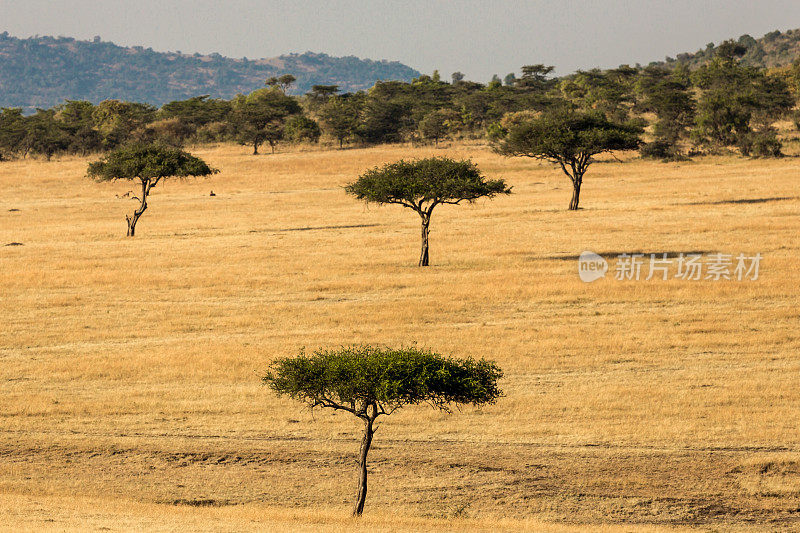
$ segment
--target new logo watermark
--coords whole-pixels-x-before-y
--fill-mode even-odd
[[[585,251],[580,254],[578,261],[578,268],[580,279],[585,282],[589,283],[604,277],[608,269],[608,263],[602,256],[590,251]]]
[[[681,253],[672,255],[665,253],[623,253],[617,255],[614,270],[614,278],[618,280],[650,280],[654,278],[662,280],[677,279],[688,281],[706,280],[717,281],[723,280],[754,281],[758,279],[762,257],[760,253],[749,255],[742,253],[735,255],[716,252],[705,255],[701,253]],[[578,258],[578,271],[581,280],[588,283],[604,278],[609,269],[609,264],[602,256],[590,251],[583,251]]]

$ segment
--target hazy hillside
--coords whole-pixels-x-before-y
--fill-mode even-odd
[[[748,50],[742,58],[742,63],[746,65],[761,68],[769,68],[787,66],[800,57],[800,28],[784,32],[774,31],[769,33],[758,39],[746,34],[735,40]],[[667,63],[672,63],[676,61],[688,64],[690,68],[697,68],[712,57],[717,47],[713,43],[709,43],[705,48],[693,53],[685,53],[679,54],[674,58],[667,58]]]
[[[148,48],[119,46],[96,38],[92,41],[81,41],[70,38],[36,37],[21,40],[6,33],[0,34],[0,107],[50,107],[69,99],[83,99],[97,102],[111,98],[159,104],[203,94],[226,98],[261,87],[267,77],[288,73],[294,74],[298,79],[294,92],[306,92],[315,84],[338,84],[345,92],[369,88],[378,80],[408,80],[420,75],[417,71],[398,62],[376,61],[352,57],[335,57],[307,52],[268,59],[232,59],[216,54],[206,55],[156,52]]]

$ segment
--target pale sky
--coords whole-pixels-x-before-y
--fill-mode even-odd
[[[0,0],[0,29],[18,37],[50,35],[90,39],[96,35],[121,45],[140,45],[160,51],[217,52],[226,56],[256,58],[308,51],[399,61],[427,74],[438,68],[446,80],[453,71],[462,71],[470,79],[486,83],[494,73],[503,76],[524,64],[541,63],[556,65],[558,75],[580,68],[615,67],[623,63],[645,63],[695,49],[749,32],[754,38],[776,29],[784,30],[800,27],[800,0],[636,0],[550,0],[546,1],[458,0],[375,0],[281,1],[259,0],[74,0],[68,1]]]

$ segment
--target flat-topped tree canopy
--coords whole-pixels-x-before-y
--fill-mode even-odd
[[[468,160],[459,161],[443,157],[434,157],[410,161],[402,160],[369,170],[363,174],[354,182],[346,186],[345,191],[361,200],[381,204],[398,204],[412,209],[422,217],[422,246],[419,266],[428,266],[429,262],[428,240],[430,219],[433,209],[440,204],[458,204],[465,201],[472,202],[480,198],[491,198],[500,194],[510,194],[511,190],[502,179],[489,180],[483,176],[475,164]]]
[[[596,155],[606,152],[637,149],[641,143],[642,128],[635,124],[612,122],[599,112],[586,112],[563,108],[544,112],[538,117],[513,125],[506,134],[494,146],[495,152],[508,156],[524,156],[559,164],[562,170],[570,179],[573,185],[573,195],[569,209],[574,210],[578,209],[579,197],[583,176]]]
[[[411,161],[402,160],[369,170],[345,188],[347,192],[367,202],[401,204],[421,213],[438,204],[458,204],[464,201],[470,202],[483,197],[490,198],[499,194],[509,194],[511,190],[503,180],[487,180],[473,162],[466,160],[459,161],[443,157],[433,157]]]
[[[497,383],[502,376],[500,368],[493,361],[455,358],[416,348],[391,348],[362,345],[329,350],[319,350],[310,355],[301,352],[298,356],[280,358],[274,361],[262,381],[279,395],[286,395],[311,407],[323,407],[349,412],[363,420],[364,432],[360,449],[358,490],[353,512],[354,517],[362,514],[367,491],[367,457],[375,430],[374,423],[379,416],[390,414],[406,405],[426,403],[448,413],[451,406],[469,404],[477,406],[494,403],[502,394]]]
[[[639,147],[642,128],[636,125],[612,122],[599,112],[582,112],[563,109],[544,113],[539,117],[514,126],[496,147],[496,151],[504,155],[515,156],[524,156],[566,164],[574,160],[587,160],[597,154],[619,150],[630,150]]]
[[[181,178],[207,176],[219,172],[199,158],[177,148],[156,144],[136,143],[116,149],[100,160],[89,164],[87,175],[96,181],[133,180],[138,179],[141,183],[141,197],[133,197],[140,201],[140,205],[131,216],[126,216],[128,227],[127,236],[134,236],[137,221],[147,208],[147,198],[151,190],[163,179],[175,177]]]
[[[132,144],[116,150],[108,154],[105,158],[89,164],[87,175],[97,181],[109,181],[122,179],[129,180],[137,179],[155,181],[171,177],[193,177],[208,176],[219,171],[212,168],[202,160],[184,151],[177,148],[155,144]]]
[[[368,408],[374,404],[377,409],[375,416],[387,414],[405,405],[427,403],[441,410],[448,411],[451,405],[460,404],[480,405],[494,402],[501,394],[496,381],[503,375],[495,363],[486,360],[458,359],[415,348],[402,348],[396,349],[359,345],[330,350],[319,350],[310,355],[302,353],[298,356],[277,359],[263,379],[275,392],[306,403],[312,407],[328,407],[347,411],[362,418],[373,414]]]

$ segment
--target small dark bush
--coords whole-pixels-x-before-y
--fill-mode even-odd
[[[688,158],[682,154],[674,144],[663,140],[656,140],[649,143],[646,143],[641,146],[639,150],[640,155],[644,158],[651,159],[656,159],[664,161],[678,161],[687,160]]]
[[[782,157],[782,144],[773,130],[768,132],[751,132],[740,136],[738,143],[738,147],[743,155],[749,157],[760,157],[764,158],[775,157]]]

